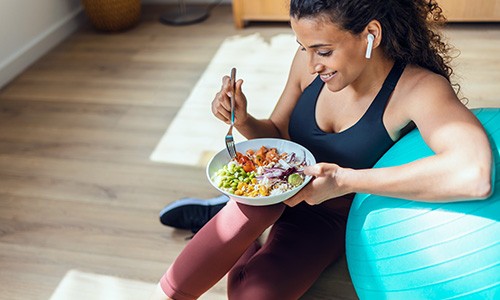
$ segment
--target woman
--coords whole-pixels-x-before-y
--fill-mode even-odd
[[[155,299],[195,299],[210,288],[228,272],[228,298],[233,299],[296,299],[303,295],[327,266],[343,255],[346,220],[354,193],[361,192],[431,202],[486,198],[491,192],[490,176],[492,159],[488,140],[479,122],[459,100],[450,82],[449,49],[427,20],[442,20],[441,10],[434,1],[416,0],[292,0],[290,7],[291,25],[299,44],[284,91],[269,119],[257,120],[246,111],[246,99],[242,91],[242,80],[238,80],[234,93],[236,101],[235,124],[239,132],[249,139],[261,137],[277,137],[292,140],[310,149],[319,163],[306,169],[304,173],[314,176],[314,180],[295,196],[280,204],[261,207],[250,207],[231,201],[196,234],[163,277],[156,292]],[[370,167],[399,139],[415,125],[436,155],[397,167],[374,169]],[[212,103],[212,112],[225,123],[229,122],[229,78],[224,76],[222,88]],[[256,240],[269,225],[273,225],[267,240],[262,246]]]

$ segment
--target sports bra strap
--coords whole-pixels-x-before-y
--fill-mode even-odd
[[[374,100],[374,106],[381,107],[385,107],[401,76],[405,68],[405,64],[401,62],[396,61],[393,66],[390,72],[386,78],[384,82],[382,87]]]

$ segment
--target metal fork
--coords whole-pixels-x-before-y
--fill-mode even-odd
[[[232,91],[230,99],[231,119],[230,127],[225,137],[225,141],[226,147],[231,158],[232,159],[236,157],[236,148],[234,142],[232,131],[234,126],[234,103],[235,89],[235,85],[236,69],[232,67],[230,79],[230,83],[232,88]]]

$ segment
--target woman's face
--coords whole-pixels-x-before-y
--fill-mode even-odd
[[[307,56],[309,69],[310,74],[318,74],[326,84],[329,90],[334,91],[339,91],[356,80],[366,64],[365,52],[367,43],[359,36],[354,35],[347,31],[341,29],[336,25],[325,18],[303,18],[299,19],[291,18],[291,26],[302,49]]]

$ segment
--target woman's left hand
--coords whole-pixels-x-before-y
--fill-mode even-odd
[[[325,163],[319,163],[312,166],[304,167],[304,174],[307,175],[313,176],[311,182],[295,195],[292,197],[284,201],[285,204],[292,207],[303,201],[311,205],[317,205],[327,200],[347,194],[350,191],[343,190],[338,180],[339,173],[343,170],[341,167],[335,164]]]

